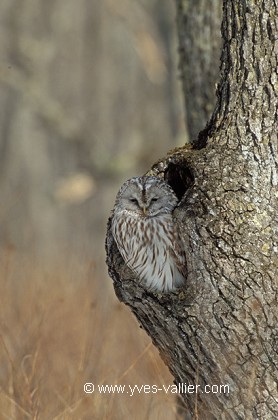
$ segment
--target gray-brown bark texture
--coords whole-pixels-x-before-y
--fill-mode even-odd
[[[183,85],[186,115],[186,126],[188,130],[189,143],[197,138],[199,131],[205,127],[214,109],[216,100],[215,95],[215,87],[218,80],[219,74],[221,43],[221,35],[220,31],[222,10],[222,0],[176,0],[177,6],[177,21],[179,42],[180,62],[180,73]]]
[[[155,296],[138,285],[132,274],[124,264],[108,229],[107,245],[109,269],[118,298],[129,306],[160,352],[161,356],[174,376],[176,383],[199,384],[203,392],[183,395],[190,418],[209,419],[278,419],[277,292],[278,258],[277,253],[278,208],[277,171],[277,50],[275,46],[277,35],[277,2],[272,0],[259,1],[225,0],[222,32],[224,44],[221,60],[221,78],[218,91],[218,102],[207,131],[202,133],[202,141],[190,148],[183,148],[172,153],[153,167],[150,173],[163,176],[182,198],[176,212],[176,217],[181,229],[187,258],[188,278],[183,292]],[[229,384],[229,393],[204,393],[204,385],[220,385]]]

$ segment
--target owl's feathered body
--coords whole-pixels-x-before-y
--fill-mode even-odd
[[[112,233],[121,254],[125,262],[136,274],[139,279],[148,288],[155,291],[168,291],[176,289],[184,284],[186,272],[186,262],[177,225],[174,223],[172,213],[178,202],[177,198],[170,186],[158,178],[145,176],[134,178],[125,182],[121,188],[117,196],[112,219]]]

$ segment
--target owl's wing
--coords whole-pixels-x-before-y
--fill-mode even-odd
[[[175,261],[177,267],[181,274],[186,278],[187,276],[187,266],[185,252],[183,243],[181,239],[178,225],[176,222],[173,226],[173,236],[172,249],[173,257]]]

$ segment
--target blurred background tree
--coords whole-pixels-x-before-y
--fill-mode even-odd
[[[210,118],[216,103],[216,97],[215,92],[219,74],[219,65],[222,42],[220,34],[220,23],[222,19],[222,1],[218,0],[176,0],[177,6],[177,21],[179,37],[180,67],[184,93],[186,126],[190,143],[192,143],[197,140],[199,132],[205,128],[207,123]]]

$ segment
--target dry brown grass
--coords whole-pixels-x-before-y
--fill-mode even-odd
[[[79,261],[69,258],[62,263],[48,266],[30,257],[16,255],[11,251],[6,251],[1,257],[0,290],[0,419],[116,419],[175,419],[175,398],[162,392],[155,394],[137,394],[132,397],[126,394],[112,394],[104,395],[97,392],[86,395],[83,390],[84,383],[141,385],[145,384],[168,385],[172,384],[172,379],[146,334],[140,330],[138,324],[128,309],[119,303],[114,296],[108,276],[89,261]]]

